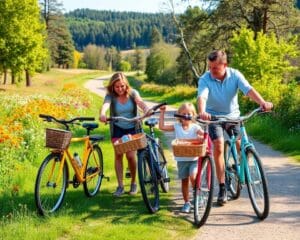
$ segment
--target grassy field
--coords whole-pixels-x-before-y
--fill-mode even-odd
[[[81,185],[76,189],[69,187],[62,207],[58,212],[48,217],[41,217],[37,215],[34,200],[34,183],[39,165],[46,155],[47,151],[43,147],[43,143],[35,147],[32,153],[26,153],[27,159],[22,156],[16,157],[14,151],[7,151],[13,153],[6,156],[6,165],[10,166],[7,171],[11,174],[11,179],[3,187],[4,181],[0,181],[0,189],[4,189],[0,195],[0,239],[106,239],[176,239],[190,239],[198,232],[186,218],[174,215],[174,208],[171,197],[174,192],[174,182],[170,182],[173,192],[161,195],[161,210],[156,214],[149,214],[145,207],[140,194],[133,196],[125,195],[120,198],[113,198],[112,194],[116,186],[116,181],[113,164],[113,153],[111,144],[109,140],[108,126],[101,124],[96,133],[104,135],[106,140],[100,144],[104,154],[104,172],[106,176],[110,177],[110,181],[103,180],[99,195],[93,198],[86,198]],[[47,73],[38,75],[33,78],[33,86],[29,88],[23,87],[21,83],[17,86],[1,85],[2,93],[7,99],[14,98],[23,100],[24,96],[38,95],[38,97],[46,97],[54,98],[61,94],[65,86],[80,86],[80,93],[86,93],[82,86],[86,80],[109,73],[90,71],[77,71],[54,69]],[[81,115],[98,117],[98,112],[103,99],[91,93],[87,93],[91,103],[88,108],[81,112]],[[125,179],[125,190],[129,190],[129,179]],[[16,151],[22,152],[27,150],[21,146]],[[30,109],[25,109],[27,112],[26,116],[31,114]],[[174,178],[174,172],[171,171],[171,178]],[[3,111],[8,107],[3,104]],[[0,170],[5,166],[0,164]],[[29,139],[34,138],[33,134]]]

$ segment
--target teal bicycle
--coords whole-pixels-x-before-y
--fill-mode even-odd
[[[270,207],[268,188],[267,181],[262,162],[257,152],[253,143],[249,140],[244,123],[247,120],[256,114],[264,111],[260,108],[257,108],[247,115],[235,119],[231,119],[223,116],[222,117],[218,116],[218,121],[222,121],[225,125],[226,123],[235,124],[240,124],[240,136],[237,137],[232,134],[229,140],[225,141],[224,153],[225,165],[225,176],[227,189],[231,195],[232,199],[236,199],[239,198],[242,186],[246,184],[253,209],[260,220],[264,219],[268,216]],[[241,141],[240,153],[238,153],[236,144],[240,137]]]

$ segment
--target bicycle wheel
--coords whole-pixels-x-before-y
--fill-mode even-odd
[[[215,166],[214,162],[212,158],[208,156],[204,156],[206,157],[201,158],[201,167],[200,171],[198,171],[196,179],[200,178],[200,183],[198,187],[196,182],[194,190],[194,222],[195,224],[198,228],[202,226],[206,221],[209,215],[210,210],[212,205],[215,174]]]
[[[84,191],[87,197],[92,197],[96,195],[100,189],[103,177],[103,157],[102,152],[99,146],[97,145],[93,145],[93,149],[90,152],[88,158],[84,176],[86,180],[86,181],[83,182],[83,185]],[[92,174],[92,177],[88,177],[91,176]]]
[[[269,202],[269,196],[267,182],[265,174],[263,168],[262,163],[256,151],[252,148],[248,148],[246,151],[247,161],[246,172],[245,170],[246,176],[246,182],[251,203],[256,214],[259,219],[263,220],[268,216],[269,212],[270,203]]]
[[[164,193],[167,193],[169,190],[169,178],[167,166],[167,161],[166,161],[164,153],[162,148],[160,144],[159,143],[158,152],[159,168],[162,178],[160,182],[161,188]]]
[[[149,152],[148,150],[143,150],[139,152],[138,157],[138,172],[140,187],[144,202],[146,206],[150,213],[155,213],[159,208],[159,192],[157,179],[156,174],[151,163]]]
[[[61,159],[61,154],[57,153],[50,153],[45,159],[39,168],[35,183],[35,202],[39,215],[46,215],[55,211],[60,207],[63,201],[65,194],[67,185],[68,177],[67,165],[64,161],[64,166],[62,166],[62,172],[60,172],[61,164],[62,164]]]
[[[231,148],[231,144],[230,141],[226,141],[225,144],[224,149],[225,169],[225,173],[226,185],[229,190],[232,199],[236,199],[239,198],[241,191],[241,186],[237,173],[236,166],[236,162],[234,158],[234,155]]]

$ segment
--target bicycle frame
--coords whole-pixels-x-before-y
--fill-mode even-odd
[[[94,173],[84,178],[84,174],[87,163],[88,157],[90,153],[93,148],[93,146],[88,136],[84,137],[72,138],[70,143],[79,142],[84,142],[84,145],[83,150],[84,148],[83,154],[82,167],[79,168],[76,163],[76,162],[73,161],[73,157],[69,149],[69,147],[63,151],[62,152],[61,162],[60,167],[59,174],[57,180],[58,181],[60,180],[63,170],[64,163],[68,160],[71,164],[74,171],[76,175],[77,181],[81,183],[93,177],[99,173]],[[51,179],[51,176],[49,176],[49,179]],[[95,159],[95,156],[92,157]]]
[[[151,164],[154,168],[156,172],[158,178],[162,177],[161,176],[158,165],[158,146],[159,146],[155,139],[155,135],[154,132],[153,127],[149,126],[150,130],[150,134],[147,134],[144,132],[146,134],[147,142],[147,149],[149,152]]]
[[[236,142],[238,141],[237,137],[233,134],[230,138],[230,143],[231,151],[229,151],[230,154],[233,153],[233,160],[234,158],[237,174],[237,175],[241,184],[245,184],[245,171],[248,171],[247,165],[246,150],[249,147],[253,147],[251,148],[255,149],[254,145],[250,142],[243,122],[241,122],[240,128],[241,148],[241,161],[239,165],[238,160],[238,154],[236,146]],[[228,160],[229,156],[227,156]]]
[[[209,134],[208,136],[207,126],[205,127],[204,138],[204,143],[205,141],[207,145],[206,148],[206,152],[204,156],[200,156],[198,159],[198,163],[197,164],[198,168],[197,169],[197,173],[195,181],[195,187],[198,188],[200,187],[200,184],[202,180],[201,177],[202,162],[203,158],[207,156],[211,156],[211,144],[209,140]],[[207,176],[209,180],[211,175],[210,169],[212,168],[208,168]],[[210,185],[210,181],[209,183],[209,187],[211,187]]]

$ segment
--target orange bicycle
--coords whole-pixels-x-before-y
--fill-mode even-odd
[[[98,124],[93,122],[88,123],[86,122],[82,124],[82,127],[86,129],[87,135],[82,137],[72,137],[72,133],[70,130],[70,125],[74,124],[78,124],[83,121],[93,121],[96,119],[89,117],[79,117],[68,120],[61,120],[49,115],[40,114],[39,116],[46,121],[59,123],[65,127],[66,130],[46,128],[46,147],[51,148],[51,152],[43,161],[38,171],[35,184],[35,201],[38,212],[41,215],[51,214],[61,207],[67,189],[70,183],[75,189],[82,183],[86,196],[91,197],[95,196],[99,190],[104,177],[103,156],[102,151],[98,143],[104,139],[103,136],[97,135],[90,135],[91,130],[98,128]],[[82,162],[79,158],[78,153],[71,154],[69,147],[69,143],[79,142],[82,143],[83,151]],[[71,165],[75,173],[72,180],[69,179],[70,174],[68,161]]]

